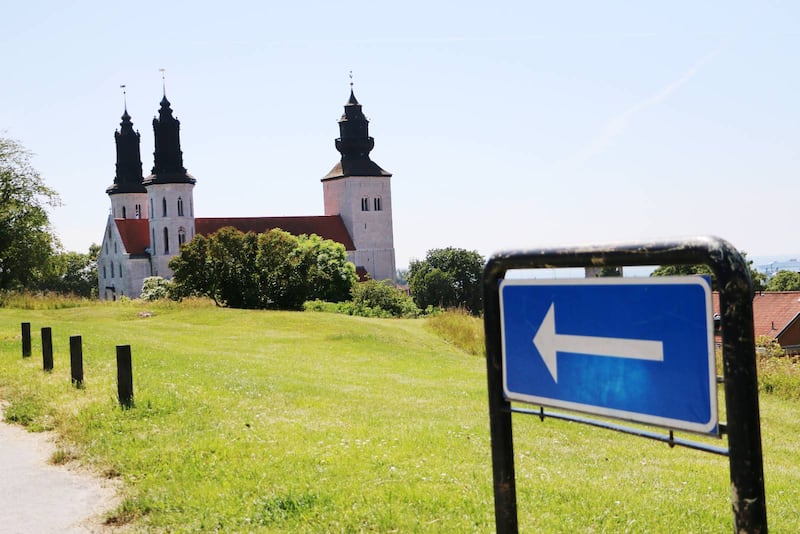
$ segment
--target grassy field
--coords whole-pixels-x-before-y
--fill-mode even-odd
[[[130,302],[48,310],[0,309],[0,398],[11,402],[6,417],[35,429],[54,429],[61,437],[57,461],[75,458],[101,474],[121,480],[125,499],[107,520],[132,531],[451,532],[488,532],[494,527],[485,361],[437,335],[425,320],[368,319],[319,313],[266,312],[220,309],[206,305],[146,304]],[[514,416],[520,529],[524,532],[727,532],[732,528],[727,459],[572,423]],[[761,405],[769,522],[772,532],[800,532],[800,401],[781,386],[762,396]],[[135,407],[124,411],[116,402],[115,348],[119,344],[130,344],[133,352]],[[83,335],[85,388],[70,386],[68,336]],[[50,374],[41,371],[40,327],[52,326],[56,368]],[[31,322],[34,335],[33,358],[21,359],[20,322]]]

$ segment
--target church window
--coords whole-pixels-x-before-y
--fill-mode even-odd
[[[119,277],[121,277],[123,276],[123,272],[122,265],[120,262],[118,266],[119,270]]]
[[[168,229],[165,227],[163,231],[164,243],[164,254],[170,254],[169,245]]]
[[[374,210],[377,211],[382,211],[382,199],[379,197],[377,197],[373,199],[374,205]]]
[[[125,219],[126,219],[126,207],[124,206],[122,206],[122,218]]]
[[[165,197],[163,197],[162,200],[162,205],[163,217],[167,217],[167,201]]]
[[[112,236],[112,232],[110,227],[109,226],[108,233],[108,237],[110,240]]]
[[[178,216],[183,216],[184,214],[184,208],[183,201],[182,197],[178,197],[177,202],[177,210]]]
[[[153,228],[151,232],[152,234],[151,243],[151,247],[152,253],[155,257],[156,253],[156,246],[155,235],[155,231]]]
[[[111,278],[113,278],[115,277],[115,273],[114,266],[113,262],[110,263],[111,271]]]
[[[184,244],[186,240],[186,235],[185,230],[182,226],[178,231],[178,244],[179,248]]]
[[[369,200],[366,196],[361,199],[361,210],[364,211],[369,211]]]
[[[193,209],[193,203],[191,198],[189,199],[190,217],[192,217],[194,216]]]
[[[116,240],[114,243],[114,253],[117,254],[118,252],[118,248]]]
[[[104,279],[107,278],[107,269],[105,264],[103,264],[103,277]]]
[[[155,214],[153,206],[153,199],[151,198],[149,202],[150,202],[150,209],[149,213],[154,217],[155,215],[153,214]]]
[[[141,206],[140,204],[136,204],[135,207],[135,216],[137,219],[141,219]]]

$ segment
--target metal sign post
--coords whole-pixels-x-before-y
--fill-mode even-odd
[[[728,449],[720,452],[729,457],[734,525],[737,532],[767,532],[767,527],[752,311],[752,291],[748,268],[740,254],[728,242],[709,236],[679,241],[607,246],[505,252],[491,256],[484,270],[484,311],[496,526],[498,533],[518,532],[511,412],[531,413],[511,407],[511,400],[572,409],[670,428],[670,444],[673,428],[706,433],[724,432],[728,437]],[[701,297],[707,303],[707,283],[698,279],[665,281],[613,281],[543,284],[505,280],[507,270],[602,266],[677,265],[702,263],[712,268],[719,289],[727,423],[717,423],[716,396],[710,359],[683,356],[708,349],[712,320],[707,304],[691,304]],[[676,373],[691,373],[688,405],[665,412],[665,404],[635,393],[637,389],[665,391],[670,387],[653,377]],[[641,377],[610,395],[608,390],[596,397],[575,390],[576,373],[620,373]],[[635,321],[624,321],[646,311],[657,314],[665,309],[669,310],[653,323],[659,327],[642,327]],[[675,329],[688,329],[693,340],[679,339]],[[592,311],[600,318],[589,322],[580,316]],[[658,291],[662,284],[675,284],[671,292]],[[612,322],[603,319],[611,313],[623,314]],[[669,323],[675,315],[683,316],[676,324]],[[719,449],[697,446],[701,449],[719,453]],[[624,431],[620,426],[596,424]],[[597,421],[573,418],[593,425]]]

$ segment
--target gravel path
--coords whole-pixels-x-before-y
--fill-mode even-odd
[[[115,488],[110,482],[81,471],[63,466],[54,466],[47,462],[56,449],[51,433],[31,433],[21,427],[2,422],[2,405],[0,405],[0,534],[111,532],[102,525],[102,514],[116,506]]]

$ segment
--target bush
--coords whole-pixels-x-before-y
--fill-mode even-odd
[[[384,310],[394,317],[418,317],[421,312],[411,297],[388,282],[380,282],[371,280],[355,285],[352,290],[352,303],[357,308],[367,308]]]
[[[172,282],[157,276],[152,276],[144,279],[140,296],[141,299],[147,301],[154,301],[171,297],[173,285]]]

